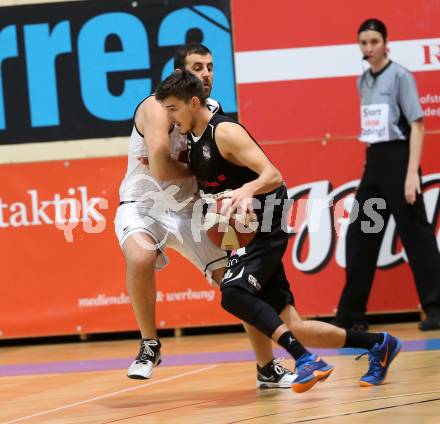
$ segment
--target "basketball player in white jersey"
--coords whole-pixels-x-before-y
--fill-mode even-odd
[[[120,203],[115,220],[115,230],[125,258],[126,268],[126,282],[133,309],[142,337],[139,354],[128,369],[128,377],[138,379],[151,378],[154,367],[160,364],[160,342],[157,335],[155,309],[156,296],[155,271],[162,269],[168,262],[166,247],[171,247],[189,260],[202,271],[210,282],[220,282],[227,261],[226,254],[212,243],[204,231],[200,232],[201,241],[194,240],[191,225],[197,186],[194,178],[181,179],[181,172],[188,172],[185,165],[174,175],[170,174],[164,175],[162,169],[169,168],[159,161],[167,158],[182,159],[186,156],[186,136],[180,135],[178,128],[172,125],[166,112],[151,95],[139,104],[134,114],[134,123],[129,146],[128,169],[120,188]],[[288,388],[296,376],[273,358],[271,340],[252,326],[244,324],[255,352],[257,361],[257,387]],[[203,44],[189,43],[179,48],[174,57],[175,68],[185,68],[194,74],[202,81],[206,95],[210,95],[213,81],[213,66],[211,53]],[[220,106],[215,100],[207,99],[208,106],[213,113],[222,113]],[[156,149],[169,149],[168,155],[154,154]]]

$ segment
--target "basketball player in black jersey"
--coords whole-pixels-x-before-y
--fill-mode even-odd
[[[156,161],[155,150],[170,152],[171,147],[176,141],[175,130],[170,135],[169,128],[172,123],[159,103],[155,100],[154,96],[150,96],[139,105],[134,121],[135,126],[130,143],[131,156],[138,152],[137,146],[144,146],[144,154],[140,155],[144,165],[148,165],[149,171],[144,167],[131,164],[136,172],[128,172],[124,180],[121,200],[125,203],[120,208],[115,222],[126,262],[126,274],[127,284],[133,309],[142,337],[139,354],[129,367],[128,377],[138,379],[151,378],[154,368],[160,361],[160,341],[157,334],[155,316],[156,291],[155,286],[155,272],[163,261],[164,252],[160,249],[145,249],[145,244],[154,246],[155,238],[160,239],[162,224],[153,217],[154,224],[145,231],[145,224],[152,216],[146,202],[131,202],[140,199],[133,197],[135,193],[145,200],[142,190],[147,190],[140,175],[148,171],[156,179],[173,179],[173,173],[160,173],[166,166],[160,161]],[[271,340],[253,327],[243,323],[254,350],[257,363],[257,387],[266,388],[289,388],[295,376],[291,371],[284,367],[273,356]],[[207,47],[198,43],[189,43],[179,47],[174,54],[174,64],[176,68],[186,69],[196,76],[203,84],[205,95],[209,96],[213,85],[214,67],[212,55]],[[184,239],[184,246],[177,245],[179,253],[187,257],[199,268],[215,258],[219,251],[221,257],[227,256],[221,250],[202,243],[189,242],[191,231],[186,212],[182,210],[177,218],[181,218],[179,227]],[[183,180],[174,182],[187,197],[195,193],[193,183],[188,184]],[[213,269],[212,278],[220,283],[223,273],[223,268]],[[176,168],[192,176],[181,162]],[[142,158],[146,152],[149,160]],[[145,243],[138,243],[141,236]],[[185,137],[181,137],[186,148]]]
[[[296,361],[297,377],[292,384],[293,391],[300,393],[306,391],[329,376],[333,368],[303,346],[298,339],[311,346],[322,347],[352,347],[363,348],[370,351],[370,366],[368,372],[361,378],[360,386],[381,384],[385,378],[388,367],[401,348],[400,340],[386,333],[377,334],[350,332],[322,322],[312,321],[303,322],[294,308],[294,299],[285,275],[282,258],[287,246],[288,237],[283,228],[283,207],[288,195],[280,174],[245,128],[226,116],[214,115],[206,108],[202,84],[187,71],[177,71],[163,81],[156,90],[156,99],[161,102],[171,118],[180,128],[180,132],[188,134],[190,167],[197,179],[202,194],[217,194],[225,192],[222,196],[230,198],[231,206],[229,213],[256,213],[260,225],[256,236],[247,247],[231,252],[230,259],[221,284],[222,307],[242,320],[254,326],[287,350]],[[385,356],[380,358],[373,353],[383,347],[387,348]],[[375,378],[379,372],[382,378]]]

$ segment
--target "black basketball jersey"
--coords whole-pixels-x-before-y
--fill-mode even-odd
[[[207,127],[201,137],[196,137],[192,134],[188,134],[188,140],[189,160],[190,166],[197,179],[199,189],[205,193],[214,194],[222,192],[226,190],[233,190],[239,188],[244,184],[258,178],[258,174],[246,167],[236,165],[228,161],[222,157],[217,147],[215,139],[215,132],[217,125],[223,122],[228,122],[237,123],[234,120],[224,115],[217,113],[212,116]]]

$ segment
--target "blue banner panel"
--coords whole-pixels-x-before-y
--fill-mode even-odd
[[[163,77],[173,71],[173,55],[176,47],[187,42],[202,42],[212,51],[215,65],[215,82],[212,96],[221,102],[226,113],[235,114],[237,109],[234,78],[230,7],[229,0],[190,1],[186,0],[161,1],[157,0],[95,0],[6,7],[0,7],[0,144],[5,144],[118,136],[129,134],[133,112],[137,104],[151,93]]]

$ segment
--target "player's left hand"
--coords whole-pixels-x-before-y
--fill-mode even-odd
[[[417,172],[412,171],[408,171],[405,182],[405,198],[408,204],[414,204],[416,200],[417,194],[421,194],[420,178]]]
[[[251,214],[254,212],[253,205],[253,201],[254,191],[249,187],[244,185],[238,189],[226,192],[218,198],[223,199],[229,199],[228,201],[222,203],[227,205],[227,210],[221,212],[230,218],[235,212],[239,215]]]

